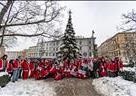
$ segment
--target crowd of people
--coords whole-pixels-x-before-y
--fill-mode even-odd
[[[123,64],[120,58],[118,57],[111,59],[103,57],[87,58],[80,58],[73,60],[70,61],[70,62],[67,60],[62,61],[64,60],[59,61],[56,59],[29,59],[27,58],[23,59],[20,57],[17,58],[13,60],[13,59],[8,61],[7,58],[9,56],[5,55],[0,59],[0,72],[4,72],[4,71],[8,72],[9,76],[11,77],[11,81],[14,82],[21,78],[25,80],[29,78],[33,78],[37,80],[49,78],[53,78],[56,80],[60,80],[64,78],[69,78],[73,77],[82,79],[89,78],[95,78],[107,76],[113,77],[118,76],[118,73],[123,70]]]

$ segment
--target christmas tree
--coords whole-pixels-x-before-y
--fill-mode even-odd
[[[68,60],[69,64],[71,62],[69,61],[76,59],[79,55],[79,47],[78,49],[75,37],[75,34],[72,24],[71,11],[69,11],[69,17],[65,32],[63,37],[62,38],[63,43],[61,45],[59,53],[61,54],[61,60]]]

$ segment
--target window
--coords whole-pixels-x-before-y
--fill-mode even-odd
[[[46,52],[46,56],[48,56],[48,52]]]
[[[91,41],[89,41],[89,44],[91,44]]]
[[[81,46],[82,42],[82,41],[80,41],[79,43]]]
[[[89,46],[90,51],[91,50],[91,46]]]
[[[54,52],[53,55],[54,56],[55,56]]]
[[[56,48],[56,51],[58,51],[58,48]]]
[[[51,56],[51,53],[49,53],[49,56]]]
[[[80,45],[79,49],[82,50],[82,47]]]
[[[53,48],[53,51],[55,51],[55,48]]]

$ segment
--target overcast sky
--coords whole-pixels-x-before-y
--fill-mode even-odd
[[[95,32],[96,39],[96,43],[99,45],[104,41],[112,36],[118,32],[116,29],[116,27],[120,24],[121,24],[122,19],[121,18],[122,13],[126,13],[132,10],[132,9],[136,9],[136,2],[134,1],[57,1],[63,6],[67,6],[67,7],[64,13],[65,15],[64,19],[63,17],[64,22],[63,27],[64,29],[62,30],[65,30],[65,27],[67,23],[68,15],[68,10],[71,9],[72,13],[72,21],[73,25],[76,35],[78,35],[86,37],[91,37],[91,33],[93,29]],[[36,40],[34,43],[34,41],[30,39],[21,39],[23,38],[19,39],[16,47],[7,49],[8,50],[22,50],[31,46],[36,45]],[[27,42],[25,41],[27,40]]]

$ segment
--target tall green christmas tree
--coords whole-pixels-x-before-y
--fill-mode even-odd
[[[80,55],[79,52],[79,47],[78,49],[77,45],[75,37],[75,34],[72,24],[71,11],[69,11],[69,17],[65,32],[63,37],[62,38],[63,43],[61,45],[59,53],[61,54],[61,59],[64,60],[68,60],[69,63],[70,61],[75,59]]]

